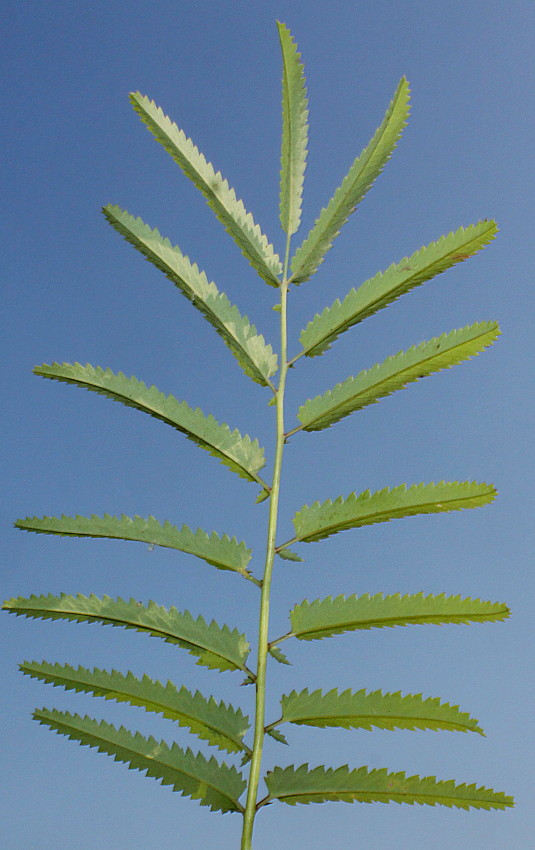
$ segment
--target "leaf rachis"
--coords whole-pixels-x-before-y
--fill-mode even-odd
[[[416,345],[354,375],[298,407],[299,426],[286,430],[286,389],[290,371],[301,356],[313,358],[329,350],[339,336],[420,285],[469,258],[495,238],[497,224],[486,219],[440,238],[382,271],[315,316],[300,333],[301,352],[288,359],[288,296],[291,284],[299,285],[317,272],[341,230],[390,159],[409,116],[409,84],[403,76],[380,125],[293,255],[291,243],[301,224],[303,190],[308,151],[308,102],[304,66],[289,27],[277,22],[282,64],[282,127],[279,216],[285,239],[283,261],[229,184],[178,126],[150,99],[136,91],[130,101],[145,125],[201,194],[261,280],[276,290],[280,345],[277,352],[205,274],[174,242],[115,204],[104,207],[104,215],[113,228],[174,285],[216,331],[251,381],[272,391],[267,410],[276,422],[271,482],[259,477],[267,461],[260,443],[173,396],[125,374],[78,363],[43,364],[34,370],[37,375],[90,390],[162,421],[220,461],[243,480],[260,485],[257,503],[268,501],[263,577],[251,573],[252,551],[238,538],[146,517],[106,514],[30,517],[16,521],[17,528],[38,534],[139,542],[192,556],[221,571],[236,573],[260,588],[255,671],[249,666],[250,642],[241,630],[186,611],[131,599],[63,594],[20,596],[4,601],[3,610],[24,618],[116,627],[157,639],[213,672],[237,673],[237,694],[254,690],[252,723],[242,709],[185,687],[135,674],[42,661],[25,661],[19,670],[44,684],[158,715],[210,745],[239,759],[246,774],[218,759],[85,716],[45,708],[35,710],[34,719],[56,733],[102,753],[214,811],[243,815],[240,850],[252,850],[256,813],[275,802],[291,805],[330,802],[389,802],[482,810],[503,810],[514,805],[513,798],[486,787],[368,767],[266,766],[265,735],[279,745],[289,745],[280,725],[355,730],[470,732],[484,735],[478,720],[455,704],[417,693],[382,690],[301,687],[282,694],[274,722],[267,719],[268,670],[292,663],[279,646],[291,638],[305,643],[352,633],[417,625],[460,625],[504,622],[511,614],[506,604],[457,595],[413,593],[340,595],[298,602],[289,612],[289,631],[270,641],[270,615],[275,565],[286,571],[303,560],[292,544],[319,542],[344,531],[424,514],[439,514],[490,505],[497,493],[493,485],[469,480],[394,486],[306,504],[293,514],[294,538],[277,545],[285,447],[295,432],[321,430],[415,382],[478,355],[491,345],[500,333],[496,322],[478,322]],[[262,778],[269,793],[259,791]]]

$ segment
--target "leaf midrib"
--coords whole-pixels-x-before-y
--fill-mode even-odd
[[[294,149],[294,140],[299,140],[299,131],[294,133],[294,123],[291,119],[292,115],[291,104],[290,68],[285,51],[283,49],[282,54],[284,69],[285,86],[283,88],[287,118],[286,129],[288,136],[287,177],[286,198],[287,208],[286,225],[290,234],[293,226],[293,233],[296,233],[296,219],[300,219],[301,203],[301,197],[299,193],[299,185],[302,180],[296,173],[296,164],[292,152]]]
[[[341,789],[337,791],[306,791],[277,795],[269,795],[274,799],[283,800],[306,797],[320,797],[324,800],[337,801],[341,795],[350,796],[357,800],[362,797],[366,797],[389,800],[395,797],[403,797],[417,802],[422,801],[440,801],[445,800],[450,801],[455,808],[465,808],[478,803],[488,807],[506,808],[509,804],[504,801],[489,800],[475,796],[467,798],[443,794],[437,794],[417,792],[411,793],[398,790],[386,791],[357,791]],[[458,804],[464,802],[464,806]]]
[[[290,636],[302,639],[302,635],[314,636],[318,634],[321,638],[323,632],[332,632],[334,637],[333,628],[337,631],[341,629],[345,631],[356,630],[360,628],[372,628],[376,624],[388,626],[390,623],[401,626],[409,624],[424,624],[435,622],[446,624],[461,624],[470,621],[486,621],[490,614],[478,613],[471,614],[453,613],[449,614],[409,615],[405,617],[396,616],[370,619],[345,621],[310,630],[301,630],[297,632],[292,632]]]
[[[284,718],[284,722],[288,722],[298,725],[308,725],[315,726],[319,723],[334,721],[339,722],[330,722],[328,726],[339,726],[345,724],[353,725],[355,720],[377,726],[379,723],[396,725],[396,722],[411,722],[417,725],[422,723],[430,724],[439,725],[443,730],[460,731],[476,731],[472,725],[460,723],[453,721],[443,721],[438,718],[417,715],[379,714],[364,714],[340,715],[327,713],[321,716],[313,715],[298,719]]]

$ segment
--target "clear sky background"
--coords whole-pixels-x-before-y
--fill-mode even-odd
[[[135,375],[259,439],[272,458],[274,422],[267,391],[249,381],[212,329],[166,279],[115,234],[98,211],[105,202],[118,203],[178,243],[273,343],[277,338],[276,293],[256,277],[194,188],[131,111],[126,93],[138,89],[156,100],[225,175],[280,251],[284,242],[278,219],[281,65],[275,19],[286,21],[300,45],[308,76],[311,134],[301,239],[377,126],[402,73],[412,82],[413,106],[411,121],[389,165],[337,241],[321,271],[290,297],[291,352],[298,352],[297,333],[318,311],[386,266],[456,228],[489,216],[497,219],[502,233],[491,246],[345,334],[325,356],[298,365],[288,389],[289,422],[301,401],[412,344],[478,320],[499,319],[504,334],[493,348],[474,360],[420,382],[318,434],[302,434],[291,441],[286,456],[280,539],[288,539],[292,514],[305,503],[406,482],[465,479],[494,482],[501,496],[486,509],[408,519],[350,532],[300,549],[306,564],[278,563],[274,582],[272,635],[287,631],[287,610],[296,602],[344,593],[445,592],[509,603],[513,617],[503,624],[378,630],[287,647],[295,666],[271,669],[269,715],[276,718],[278,695],[296,688],[367,688],[439,696],[478,717],[488,737],[442,733],[289,729],[290,750],[268,742],[266,763],[381,767],[481,784],[516,795],[514,811],[490,813],[389,805],[273,806],[259,814],[254,850],[357,848],[524,850],[533,831],[533,383],[534,11],[533,2],[342,0],[147,2],[20,2],[4,2],[2,77],[4,162],[3,313],[4,482],[2,489],[2,597],[65,592],[150,599],[241,628],[255,643],[257,589],[186,555],[141,544],[43,537],[15,531],[11,521],[28,515],[125,512],[235,535],[254,548],[256,570],[260,573],[268,507],[254,505],[256,490],[167,426],[93,394],[31,376],[35,363],[79,360]],[[197,739],[158,717],[40,684],[17,673],[17,662],[31,658],[144,672],[252,709],[252,689],[238,688],[239,677],[199,668],[189,654],[130,631],[2,616],[3,743],[1,843],[6,850],[86,850],[90,847],[236,850],[242,818],[216,815],[112,760],[50,733],[29,718],[42,705],[85,713],[197,748]]]

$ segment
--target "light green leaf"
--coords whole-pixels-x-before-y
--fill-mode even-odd
[[[282,99],[282,134],[280,196],[280,220],[282,228],[287,234],[292,235],[298,230],[300,223],[303,186],[306,166],[308,135],[308,102],[306,94],[306,84],[303,65],[300,61],[301,56],[298,52],[297,46],[285,24],[277,22],[283,62]]]
[[[240,711],[222,702],[217,703],[213,697],[206,699],[198,690],[193,694],[184,687],[179,690],[169,680],[165,686],[145,675],[140,679],[129,672],[126,676],[115,670],[111,672],[99,669],[89,670],[83,667],[75,668],[69,665],[51,664],[44,662],[25,662],[18,667],[23,673],[52,685],[93,695],[143,708],[148,712],[160,713],[166,718],[176,722],[212,745],[231,753],[249,750],[243,743],[243,737],[249,728],[248,718]]]
[[[105,217],[114,228],[148,260],[165,274],[200,312],[216,330],[237,359],[244,372],[254,381],[265,386],[271,385],[269,379],[277,372],[277,356],[245,315],[241,315],[237,307],[231,304],[226,295],[218,291],[215,283],[209,282],[205,274],[166,238],[162,237],[157,229],[152,230],[140,218],[136,218],[116,206],[108,205],[103,210]]]
[[[317,501],[310,507],[306,505],[293,517],[297,540],[304,542],[318,541],[341,531],[362,526],[420,514],[438,513],[478,507],[493,501],[497,493],[492,485],[474,482],[442,482],[426,484],[414,484],[408,487],[404,484],[391,489],[387,488],[372,493],[368,490],[358,495],[354,492],[347,497],[338,497],[334,502],[329,500],[321,504]]]
[[[314,318],[301,333],[300,340],[304,350],[300,353],[311,357],[319,355],[328,350],[332,344],[342,333],[391,303],[412,289],[435,277],[454,265],[467,259],[494,239],[498,229],[494,221],[484,220],[466,228],[462,227],[421,249],[368,280],[357,289],[352,289],[342,302],[337,300]]]
[[[252,266],[267,283],[273,286],[279,286],[278,276],[283,271],[279,258],[260,229],[220,172],[215,172],[214,168],[186,135],[150,99],[137,92],[129,95],[133,107],[150,131],[180,167],[184,173],[202,193],[211,209],[237,244],[243,254]]]
[[[144,518],[137,516],[131,518],[124,515],[117,517],[106,514],[102,517],[95,515],[88,517],[79,516],[69,517],[64,515],[60,517],[36,517],[17,520],[14,527],[31,532],[71,536],[131,540],[178,550],[195,556],[220,569],[238,572],[245,577],[251,577],[247,567],[251,557],[251,551],[243,541],[239,543],[235,537],[219,536],[214,532],[210,535],[198,528],[194,534],[185,524],[180,529],[166,521],[162,524],[153,517]]]
[[[114,374],[111,370],[79,364],[43,364],[33,370],[35,374],[62,382],[70,383],[100,394],[153,416],[181,432],[189,439],[218,459],[225,465],[244,479],[265,485],[257,473],[265,464],[264,453],[257,440],[251,440],[248,435],[242,436],[236,428],[233,432],[226,424],[219,424],[212,415],[206,416],[199,408],[193,409],[184,401],[180,401],[171,395],[165,395],[154,386],[148,387],[134,377],[128,378],[121,372]]]
[[[228,626],[220,626],[213,620],[209,625],[201,615],[195,620],[188,611],[180,612],[174,607],[167,609],[150,601],[147,607],[133,598],[128,602],[120,598],[114,600],[107,596],[100,599],[94,595],[87,597],[80,594],[76,596],[63,595],[33,596],[29,598],[14,598],[5,602],[3,608],[14,614],[29,617],[55,620],[60,619],[78,622],[99,623],[143,632],[185,649],[198,659],[197,664],[219,670],[240,670],[251,676],[246,664],[250,646],[247,639],[235,629],[231,631]]]
[[[215,812],[244,811],[237,798],[245,791],[246,783],[242,776],[234,767],[219,763],[215,758],[206,759],[201,753],[195,754],[189,749],[183,750],[173,743],[171,747],[163,741],[158,741],[152,737],[146,738],[139,733],[132,734],[122,726],[118,729],[104,721],[99,722],[87,716],[83,718],[76,714],[43,708],[34,712],[34,719],[58,733],[78,742],[83,746],[89,746],[114,757],[115,761],[126,763],[129,769],[146,771],[146,776],[161,780],[162,785],[169,785],[183,796],[188,796]]]
[[[308,279],[317,269],[344,224],[367,192],[390,158],[407,120],[409,109],[409,86],[405,78],[402,78],[383,120],[366,149],[356,158],[347,175],[329,203],[321,212],[308,236],[296,252],[292,261],[292,282],[298,284]]]
[[[67,516],[18,519],[14,526],[25,531],[67,536],[118,539],[143,542],[177,550],[193,555],[220,569],[236,571],[246,577],[250,576],[247,566],[251,557],[251,551],[243,541],[239,543],[235,537],[219,536],[213,531],[210,536],[200,528],[194,533],[184,524],[180,529],[166,521],[162,524],[150,515],[147,519],[137,516],[131,518],[124,515],[117,517],[106,514],[102,517],[93,514],[89,517],[78,516],[72,517]]]
[[[494,342],[500,333],[497,322],[481,322],[442,335],[403,351],[339,384],[324,394],[306,402],[299,408],[298,417],[304,430],[317,431],[328,427],[355,411],[377,402],[383,397],[406,387],[408,383],[416,381],[433,373],[452,366],[477,355]]]
[[[368,594],[360,595],[329,597],[311,602],[305,601],[295,606],[290,613],[292,631],[291,635],[300,640],[316,640],[354,630],[400,626],[434,624],[438,625],[501,621],[509,617],[510,613],[506,605],[457,596],[413,594],[402,595],[398,594],[384,596],[379,593],[372,596]]]
[[[468,714],[460,711],[459,707],[444,703],[437,698],[423,699],[422,694],[402,696],[400,692],[392,693],[357,691],[347,690],[341,693],[334,689],[326,693],[319,690],[311,692],[306,689],[298,693],[294,691],[281,697],[282,711],[281,722],[320,727],[339,727],[347,729],[356,728],[370,730],[374,727],[390,730],[398,728],[410,730],[419,729],[445,730],[466,732],[473,731],[483,734],[478,722]]]
[[[414,804],[441,805],[463,809],[503,809],[514,806],[513,798],[486,788],[463,784],[456,785],[453,780],[439,781],[434,777],[407,776],[404,772],[390,773],[385,769],[370,769],[363,767],[352,770],[346,765],[336,769],[320,766],[310,771],[306,764],[299,767],[275,768],[267,774],[266,779],[270,797],[291,805],[332,801],[352,802],[392,802]]]

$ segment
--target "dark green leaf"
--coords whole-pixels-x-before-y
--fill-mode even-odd
[[[91,718],[44,708],[34,712],[34,718],[41,724],[85,746],[94,747],[100,752],[113,756],[115,761],[126,763],[129,769],[146,771],[146,776],[161,780],[162,785],[169,785],[183,796],[188,796],[215,812],[244,811],[237,798],[245,791],[246,783],[241,774],[234,768],[218,762],[213,757],[208,760],[200,753],[195,754],[189,749],[183,750],[173,743],[170,748],[164,741],[158,741],[152,737],[146,738],[139,733],[132,734],[123,727],[117,728],[103,721],[99,722]]]
[[[143,708],[149,712],[161,713],[165,718],[176,722],[212,745],[231,753],[247,749],[243,743],[243,737],[249,728],[248,718],[240,711],[222,702],[217,703],[213,697],[207,699],[198,690],[193,694],[184,687],[178,688],[169,681],[164,685],[144,675],[141,680],[130,673],[124,675],[115,670],[109,671],[97,669],[89,670],[83,667],[75,668],[69,665],[51,664],[44,662],[25,662],[19,666],[22,672],[52,685],[126,703]]]

